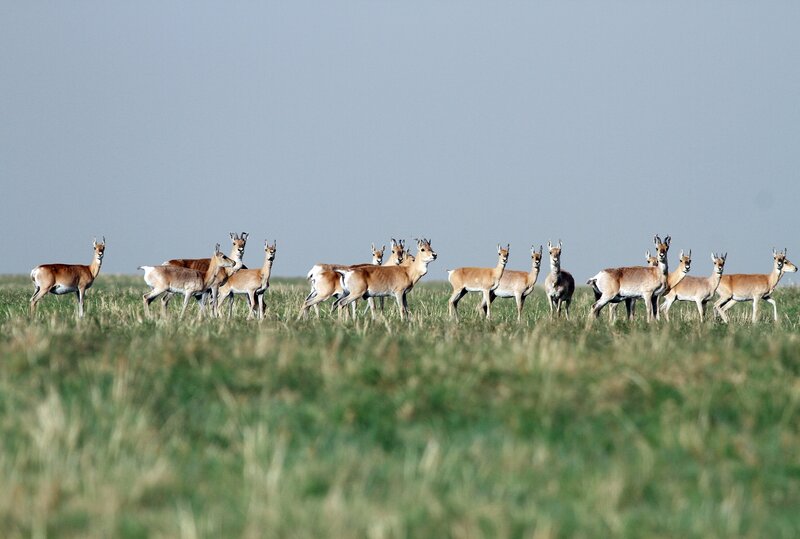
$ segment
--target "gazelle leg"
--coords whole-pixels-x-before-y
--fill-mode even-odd
[[[521,294],[517,294],[516,293],[515,298],[517,309],[517,321],[520,322],[521,320],[522,314],[525,298],[526,297]]]
[[[728,297],[720,297],[713,307],[714,311],[720,316],[725,323],[729,323],[729,320],[724,308],[730,301],[732,305],[732,296]]]
[[[755,297],[753,299],[752,320],[751,318],[752,323],[756,323],[757,319],[758,307],[759,298]]]
[[[77,291],[78,304],[79,312],[79,317],[82,318],[84,317],[84,307],[85,289],[80,289],[80,287]]]
[[[466,293],[465,289],[454,290],[454,291],[448,301],[449,308],[448,308],[450,317],[451,319],[455,318],[457,321],[458,319],[457,305],[460,300]]]
[[[593,305],[590,312],[590,316],[597,318],[599,315],[600,310],[612,300],[614,296],[601,296]]]
[[[491,308],[490,293],[488,290],[484,290],[483,293],[483,300],[482,300],[486,305],[486,317],[485,315],[486,320],[490,320],[491,318]]]
[[[701,300],[697,300],[695,301],[699,314],[700,322],[704,322],[704,312],[705,304],[706,303]]]
[[[777,308],[776,303],[774,299],[770,297],[766,297],[765,300],[773,306],[773,318],[776,323],[778,321]]]
[[[646,311],[646,320],[649,324],[652,320],[652,296],[649,294],[644,294],[643,297],[645,305]]]
[[[189,302],[192,295],[191,293],[187,291],[184,295],[185,296],[182,308],[180,314],[179,318],[182,319]],[[202,307],[200,312],[202,313]]]
[[[571,298],[564,301],[565,318],[568,320],[570,319],[569,312],[570,307],[571,303]]]

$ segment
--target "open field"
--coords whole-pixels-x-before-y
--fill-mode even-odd
[[[75,320],[75,297],[45,297],[34,320],[26,315],[32,287],[27,276],[0,278],[0,536],[5,537],[581,537],[798,537],[800,524],[800,290],[782,287],[776,292],[781,322],[770,322],[771,309],[761,308],[762,323],[751,326],[749,304],[732,308],[732,324],[697,323],[694,304],[674,305],[671,324],[646,325],[640,303],[637,321],[609,326],[605,314],[589,329],[585,321],[592,294],[585,287],[577,290],[572,322],[550,320],[540,284],[527,304],[523,324],[516,324],[513,301],[497,300],[491,324],[477,319],[475,294],[461,301],[461,323],[447,320],[447,284],[421,284],[410,295],[411,322],[399,322],[393,301],[386,321],[293,320],[308,289],[305,281],[274,280],[267,297],[267,319],[245,322],[241,303],[235,320],[195,320],[195,304],[184,322],[177,321],[177,300],[168,319],[142,317],[142,278],[101,275],[87,296],[85,320]]]

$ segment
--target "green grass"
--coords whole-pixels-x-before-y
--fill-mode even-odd
[[[761,324],[749,324],[749,306],[735,306],[731,325],[697,322],[693,304],[675,305],[671,322],[648,325],[641,319],[610,326],[604,318],[587,328],[588,290],[578,290],[572,321],[550,321],[540,287],[527,304],[523,324],[516,324],[513,301],[498,300],[491,324],[477,319],[474,294],[461,302],[462,322],[452,324],[446,317],[446,285],[421,285],[410,294],[411,322],[400,322],[392,302],[385,321],[338,322],[326,312],[322,319],[294,320],[308,286],[302,281],[275,281],[267,297],[268,317],[262,322],[245,320],[241,305],[234,320],[196,320],[194,304],[183,322],[177,320],[177,301],[168,317],[143,317],[141,278],[102,276],[87,296],[87,317],[77,321],[74,297],[45,297],[34,320],[26,316],[31,286],[27,278],[2,277],[0,289],[0,537],[606,537],[798,537],[800,527],[800,291],[785,287],[776,294],[782,320],[774,325],[763,308]]]

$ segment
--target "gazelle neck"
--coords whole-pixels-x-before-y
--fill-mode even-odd
[[[89,269],[93,279],[96,278],[99,273],[102,263],[102,258],[96,254],[95,255],[89,267]]]
[[[217,274],[221,266],[218,263],[216,257],[212,257],[210,261],[209,267],[204,277],[204,287],[207,288],[214,284],[217,279]],[[233,269],[231,268],[224,268],[227,269]]]
[[[782,266],[779,270],[777,263],[773,266],[773,270],[769,276],[769,280],[770,292],[776,287],[784,272]]]
[[[537,281],[540,270],[540,265],[533,261],[531,270],[528,275],[528,285],[535,283]]]
[[[684,278],[687,273],[685,270],[685,264],[680,263],[677,269],[668,275],[668,283],[671,288],[675,286]]]

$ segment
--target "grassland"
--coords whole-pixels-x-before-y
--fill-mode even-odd
[[[26,278],[0,278],[0,535],[4,537],[704,537],[800,537],[800,291],[785,287],[777,292],[781,321],[750,325],[748,307],[735,306],[732,325],[697,324],[693,305],[676,305],[671,325],[600,321],[587,329],[588,290],[579,290],[573,321],[550,321],[540,288],[528,303],[523,324],[516,324],[513,302],[499,301],[491,324],[477,319],[474,297],[462,301],[462,322],[447,321],[445,286],[421,285],[410,295],[411,322],[400,323],[393,305],[385,321],[294,320],[306,287],[301,281],[276,281],[269,292],[267,320],[246,322],[242,308],[235,320],[206,320],[142,317],[140,278],[101,276],[87,298],[87,317],[77,321],[74,297],[46,297],[33,321],[26,315],[31,286]]]

